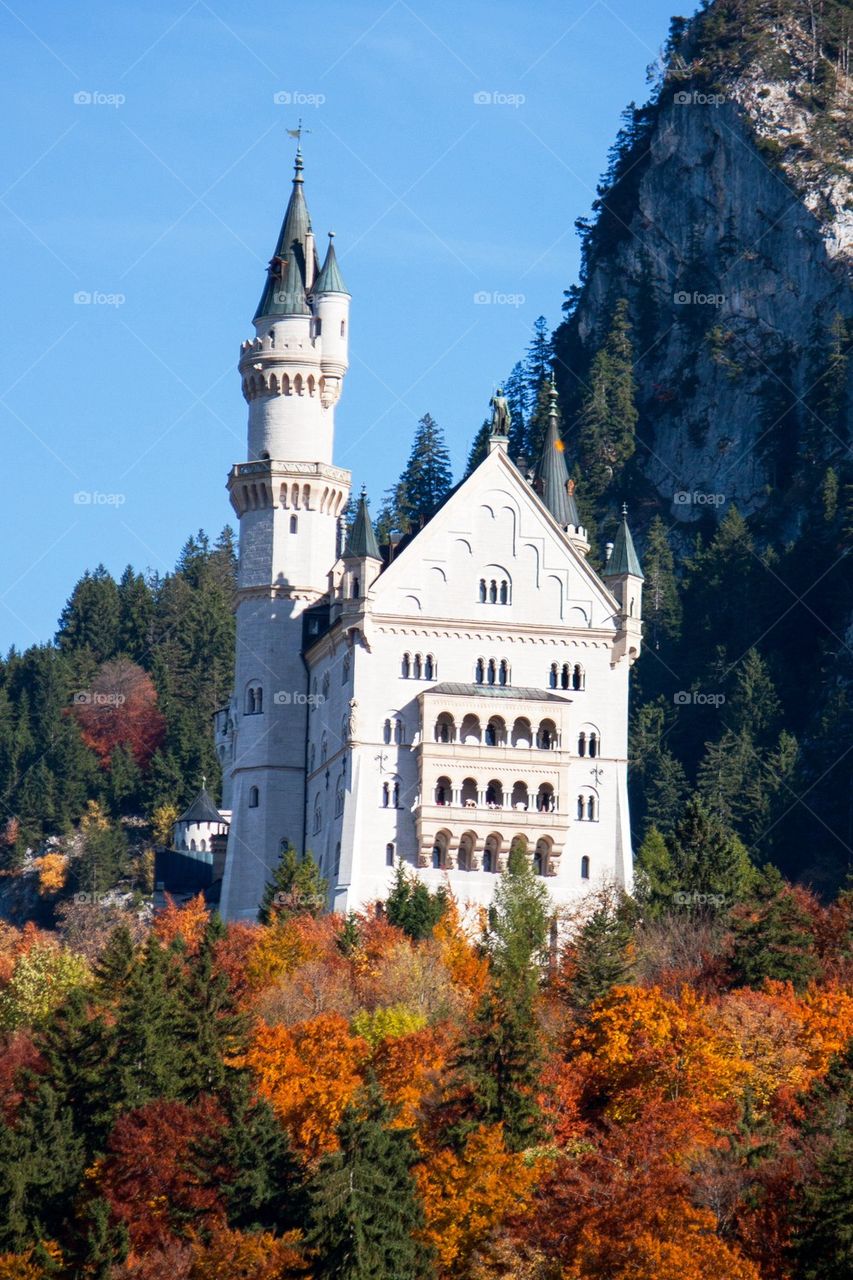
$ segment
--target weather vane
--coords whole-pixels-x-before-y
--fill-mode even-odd
[[[298,145],[301,144],[301,138],[303,133],[308,133],[313,132],[307,128],[303,128],[301,116],[295,129],[287,129],[286,131],[288,136],[297,140]]]

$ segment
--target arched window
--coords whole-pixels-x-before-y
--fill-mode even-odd
[[[245,714],[261,714],[263,710],[263,690],[260,684],[254,683],[247,687],[245,705]]]
[[[313,831],[314,834],[318,834],[322,827],[322,808],[321,799],[319,793],[315,800],[314,810]]]
[[[328,750],[328,742],[327,735],[323,733],[320,746],[320,763],[322,764],[326,762]]]
[[[257,786],[252,786],[249,788],[248,799],[248,807],[254,808],[259,806],[259,790]]]
[[[330,676],[328,671],[326,671],[323,676],[322,689],[322,695],[324,700],[328,699],[330,687]]]
[[[433,869],[441,869],[442,865],[442,848],[437,844],[433,846],[432,855],[432,865]]]
[[[543,866],[543,860],[542,853],[537,846],[533,859],[533,865],[534,873],[539,876],[544,875]]]
[[[491,850],[487,845],[484,850],[482,862],[484,872],[491,872],[493,869],[493,855]]]
[[[596,757],[599,753],[599,742],[596,732],[591,732],[589,739],[589,753],[590,757]]]
[[[289,529],[291,534],[295,534],[297,532],[298,524],[298,517],[295,515],[291,515],[289,523]]]
[[[440,806],[445,806],[450,804],[452,791],[451,786],[451,781],[448,777],[442,776],[437,781],[435,791],[435,803]]]
[[[343,814],[344,804],[344,789],[343,780],[339,779],[336,789],[335,798],[335,816],[339,817]]]
[[[386,846],[386,865],[390,867],[394,866],[395,855],[394,844],[389,842]]]
[[[556,689],[558,685],[558,667],[556,663],[552,663],[549,672],[549,687],[552,689]]]
[[[585,732],[581,731],[578,738],[578,754],[582,757],[586,755],[586,736]]]
[[[596,815],[595,808],[595,796],[589,796],[587,800],[587,819],[591,821],[595,819]]]
[[[478,659],[475,668],[475,682],[478,684],[483,684],[485,677],[485,665],[483,659]]]
[[[479,582],[479,601],[484,604],[487,600],[487,585],[485,579],[481,578]]]
[[[434,677],[434,671],[435,667],[434,660],[432,655],[427,655],[425,660],[424,669],[424,678],[431,681]]]
[[[390,719],[386,719],[383,728],[383,740],[385,744],[390,744],[392,736],[391,722]]]
[[[496,664],[494,659],[490,659],[488,663],[487,676],[488,685],[494,685],[496,682]]]
[[[497,741],[495,728],[493,722],[490,721],[487,725],[485,731],[485,745],[490,746],[496,746]]]
[[[190,842],[190,851],[195,852],[196,850],[196,843],[194,839],[193,838]]]
[[[500,584],[500,604],[507,604],[509,599],[508,583],[506,580],[502,580]]]
[[[410,660],[410,655],[407,653],[403,655],[401,666],[401,674],[402,678],[409,678],[410,676],[411,665]]]
[[[585,686],[585,675],[582,668],[578,663],[574,665],[572,679],[572,688],[575,690],[582,690]]]
[[[346,684],[349,680],[351,668],[351,657],[348,651],[344,657],[342,665],[341,680],[341,684]]]
[[[497,580],[492,579],[489,584],[489,603],[496,603],[498,596]]]
[[[420,654],[415,654],[413,673],[415,679],[422,679],[422,658]]]
[[[395,744],[399,745],[403,744],[404,740],[403,722],[399,718],[394,721],[394,740]]]
[[[343,318],[340,323],[340,336],[341,338],[345,337],[346,329],[346,322]]]
[[[560,676],[560,687],[563,689],[568,689],[570,684],[569,665],[565,663],[562,666]]]
[[[501,660],[499,670],[499,683],[502,687],[508,685],[509,681],[509,670],[507,660]]]
[[[587,881],[590,877],[590,860],[589,856],[585,855],[581,857],[581,878]]]
[[[201,839],[199,847],[201,852],[207,852],[207,843],[205,839]]]
[[[437,719],[435,727],[435,741],[442,743],[449,743],[453,740],[454,734],[454,725],[453,720],[450,714],[446,712],[441,712]]]
[[[400,784],[399,780],[394,780],[392,795],[393,803],[393,807],[396,809],[400,807]]]
[[[358,577],[354,577],[352,580],[352,598],[357,599],[360,594],[360,581]]]
[[[315,767],[316,751],[315,744],[312,743],[309,748],[308,765],[309,773],[313,772]]]
[[[579,795],[577,801],[577,817],[581,822],[584,818],[585,813],[584,806],[584,799],[582,795]]]
[[[385,808],[389,807],[390,801],[390,787],[388,782],[384,782],[382,786],[382,807]]]

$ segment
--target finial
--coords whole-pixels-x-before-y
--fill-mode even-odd
[[[362,483],[360,494],[361,499],[365,500],[367,496],[366,484]]]
[[[206,789],[206,775],[203,775],[202,780],[202,790]]]
[[[627,516],[628,512],[627,503],[623,502],[621,510],[622,514],[623,520],[627,520]]]
[[[335,233],[332,229],[328,232],[328,236],[330,241],[334,239],[335,237]]]
[[[554,377],[553,371],[550,378],[549,393],[550,404],[549,411],[549,416],[556,416],[558,411],[557,406],[558,398],[558,394]]]

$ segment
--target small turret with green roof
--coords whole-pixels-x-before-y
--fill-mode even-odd
[[[310,217],[304,197],[303,161],[301,148],[297,148],[291,194],[273,257],[269,265],[267,280],[253,320],[258,321],[261,317],[310,314],[306,297],[306,284],[308,277],[309,254],[312,258],[310,276],[315,276],[319,266],[313,246]]]
[[[367,502],[366,487],[362,486],[354,521],[350,530],[343,556],[344,559],[355,558],[359,559],[366,558],[381,560],[379,548],[372,522],[369,515]]]
[[[605,579],[629,574],[643,581],[643,574],[627,521],[627,504],[622,505],[622,518],[602,575]]]
[[[326,258],[312,288],[311,292],[314,296],[327,293],[337,293],[350,296],[342,277],[334,248],[334,231],[329,231],[329,243]]]

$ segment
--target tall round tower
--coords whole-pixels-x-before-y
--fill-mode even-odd
[[[342,280],[331,238],[324,265],[319,267],[305,196],[301,149],[297,148],[292,191],[254,322],[255,337],[241,344],[239,369],[248,406],[248,461],[234,465],[227,481],[230,498],[239,521],[236,666],[223,801],[233,810],[221,901],[224,919],[253,919],[284,840],[301,849],[305,809],[305,764],[309,689],[302,654],[306,610],[322,601],[328,589],[328,573],[336,558],[338,519],[349,494],[351,474],[333,465],[334,410],[348,365],[350,296]]]

